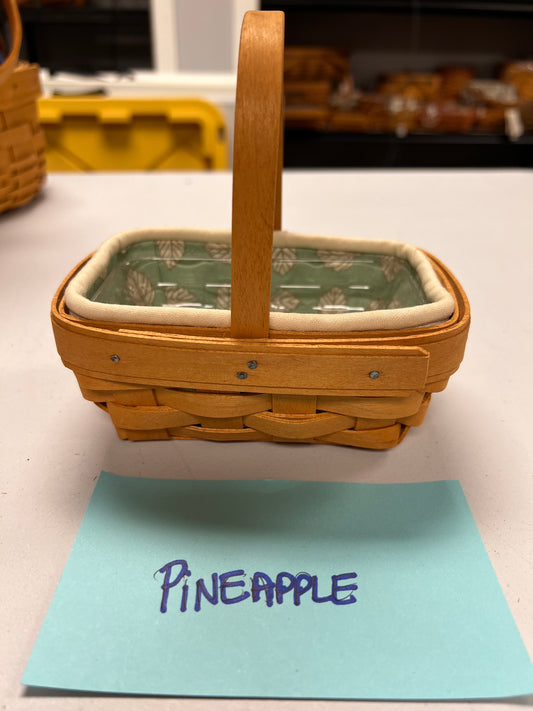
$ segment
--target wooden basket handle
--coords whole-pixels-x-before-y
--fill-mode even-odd
[[[231,338],[267,338],[269,333],[270,299],[273,230],[281,228],[281,178],[282,170],[284,18],[284,12],[249,11],[245,14],[241,34],[236,92],[233,177],[232,226]]]
[[[18,6],[16,0],[3,0],[3,4],[5,9],[11,34],[11,48],[9,54],[0,66],[0,84],[7,80],[15,68],[18,62],[20,49],[22,41],[22,26]]]

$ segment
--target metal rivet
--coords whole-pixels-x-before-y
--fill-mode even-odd
[[[120,357],[117,355],[115,354],[110,356],[111,361],[118,363],[120,361]]]
[[[369,377],[372,379],[376,379],[379,378],[380,374],[379,371],[374,370],[369,373]]]
[[[243,380],[247,378],[247,373],[242,371],[241,371],[237,373],[237,378]]]
[[[249,369],[255,369],[259,366],[258,365],[257,361],[253,360],[252,360],[247,363]]]

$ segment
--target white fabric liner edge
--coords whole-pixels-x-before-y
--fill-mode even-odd
[[[270,313],[270,326],[271,330],[304,331],[342,331],[393,330],[431,325],[447,320],[454,312],[454,299],[440,282],[430,262],[418,248],[404,242],[296,234],[278,230],[274,235],[274,247],[293,247],[391,255],[407,260],[416,271],[429,303],[406,308],[334,314],[320,314]],[[105,276],[110,258],[134,243],[143,241],[174,240],[213,242],[231,244],[231,231],[163,227],[162,228],[136,229],[119,233],[111,237],[100,246],[80,271],[70,280],[65,293],[65,302],[70,313],[84,319],[128,323],[208,327],[230,327],[230,310],[193,308],[176,308],[111,304],[93,302],[85,296],[97,278]]]

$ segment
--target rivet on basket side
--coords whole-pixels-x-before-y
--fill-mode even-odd
[[[120,361],[120,357],[116,354],[114,354],[110,356],[111,361],[115,362],[113,363],[117,363]]]
[[[241,371],[237,373],[237,378],[243,380],[247,378],[247,373],[242,371]]]
[[[254,370],[252,369],[256,369],[258,366],[258,365],[257,361],[253,360],[252,360],[247,363],[248,368]]]
[[[372,379],[376,379],[379,378],[380,374],[379,371],[374,370],[369,373],[369,377]]]

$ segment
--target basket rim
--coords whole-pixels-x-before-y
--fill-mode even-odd
[[[423,251],[407,243],[389,240],[378,240],[299,234],[278,230],[274,235],[274,248],[299,247],[351,253],[369,253],[398,257],[409,262],[416,272],[429,303],[403,308],[342,314],[319,314],[270,313],[270,328],[274,331],[293,331],[340,332],[392,330],[422,327],[448,320],[453,314],[455,303],[452,295],[439,279],[430,261]],[[93,283],[106,269],[111,258],[131,245],[144,241],[168,240],[202,242],[215,242],[231,245],[231,233],[226,230],[207,230],[184,228],[140,228],[116,234],[105,241],[67,285],[65,297],[68,310],[84,319],[135,324],[212,327],[227,328],[230,324],[230,310],[202,308],[172,309],[156,306],[105,304],[92,301],[86,296]]]

